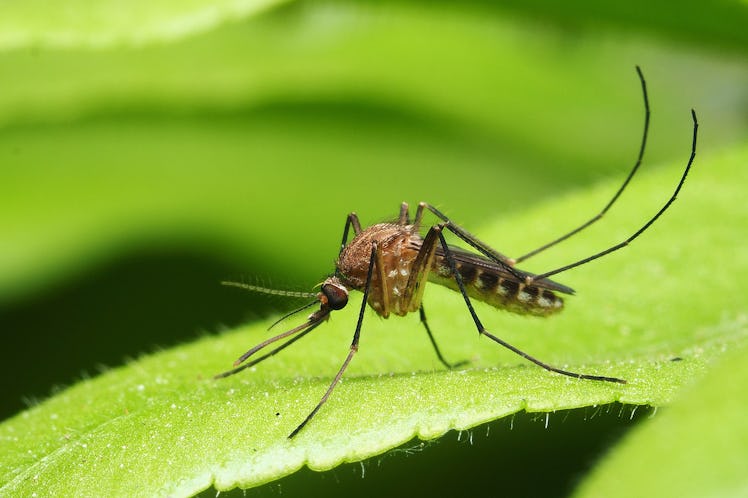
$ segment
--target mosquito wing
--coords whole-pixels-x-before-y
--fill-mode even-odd
[[[491,259],[455,246],[450,245],[449,249],[457,264],[467,265],[475,267],[479,270],[487,271],[496,275],[503,279],[519,283],[524,283],[524,277],[534,277],[535,274],[514,268],[514,272],[520,276],[522,280],[517,279],[515,275],[506,270],[504,266]],[[548,279],[537,280],[533,282],[532,286],[540,288],[567,294],[575,294],[572,288]],[[444,256],[444,252],[441,247],[437,247],[436,252],[437,259],[443,260]]]

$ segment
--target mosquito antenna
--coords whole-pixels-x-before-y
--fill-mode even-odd
[[[315,299],[315,300],[308,303],[294,310],[287,313],[278,319],[272,324],[268,328],[267,330],[271,330],[273,328],[281,322],[297,313],[298,313],[319,303],[319,299]]]
[[[261,286],[232,281],[222,281],[221,285],[239,288],[253,292],[286,297],[303,298],[315,298],[318,294],[311,292],[286,290],[269,288]]]

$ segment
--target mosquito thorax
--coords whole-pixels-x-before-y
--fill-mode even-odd
[[[348,289],[334,277],[330,277],[321,287],[321,294],[320,299],[322,303],[327,305],[331,310],[339,310],[345,307],[348,302]]]

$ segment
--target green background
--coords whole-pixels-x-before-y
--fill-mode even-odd
[[[699,175],[708,175],[709,161],[745,145],[748,108],[748,74],[745,3],[689,4],[661,7],[642,2],[606,6],[584,2],[448,3],[272,2],[97,2],[78,2],[42,8],[35,1],[0,4],[0,328],[6,352],[0,373],[5,382],[0,415],[5,419],[62,387],[146,352],[172,346],[289,308],[288,302],[240,293],[217,285],[225,278],[245,279],[283,288],[307,290],[331,270],[346,213],[356,210],[365,224],[395,217],[400,201],[434,203],[471,231],[570,196],[605,180],[614,186],[634,161],[641,131],[642,105],[634,65],[639,64],[647,77],[654,116],[646,166],[664,167],[673,182],[690,149],[690,106],[697,109],[701,123]],[[492,438],[484,438],[485,428],[476,429],[473,446],[454,439],[366,463],[366,480],[360,481],[361,467],[355,463],[321,475],[303,471],[280,489],[351,493],[367,489],[431,490],[422,482],[443,473],[490,496],[496,479],[508,493],[566,496],[598,457],[627,429],[632,408],[612,407],[585,423],[592,408],[569,412],[563,425],[519,414],[515,430],[508,432],[506,419],[491,423]],[[521,254],[595,213],[585,208],[565,210],[561,219],[542,219],[509,240],[494,237],[487,240],[504,253]],[[618,241],[647,214],[635,213],[631,225],[606,220],[610,243]],[[606,293],[619,282],[591,280],[574,300],[581,307],[585,293]],[[566,261],[549,257],[529,267],[540,271]],[[720,251],[706,230],[701,237],[704,252]],[[575,247],[577,257],[592,251],[583,242]],[[716,182],[732,183],[729,167]],[[572,275],[559,280],[578,287]],[[446,474],[460,462],[466,470]],[[682,196],[699,186],[688,182]],[[539,460],[547,471],[535,476]],[[272,486],[256,492],[274,495]],[[679,243],[663,239],[662,248]]]

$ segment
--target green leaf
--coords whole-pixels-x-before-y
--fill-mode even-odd
[[[745,361],[746,347],[734,350],[696,386],[683,392],[679,400],[629,437],[589,476],[577,492],[577,497],[660,496],[698,497],[710,496],[731,497],[745,496],[748,491],[748,478],[745,472],[745,450],[748,445],[748,425],[745,418],[745,407],[748,402],[748,365]],[[747,329],[748,323],[744,314],[741,323],[735,325]]]
[[[289,351],[243,375],[215,383],[209,377],[268,334],[261,324],[145,358],[76,386],[0,425],[0,494],[189,494],[220,478],[220,488],[274,479],[308,460],[320,468],[382,451],[413,434],[435,435],[449,427],[465,427],[523,408],[547,410],[616,400],[660,405],[680,395],[680,387],[709,369],[711,358],[744,342],[744,299],[735,283],[746,280],[742,232],[748,224],[743,200],[746,72],[743,58],[704,48],[713,44],[746,50],[745,9],[741,3],[681,4],[678,12],[642,3],[530,2],[459,6],[412,3],[307,2],[255,15],[276,2],[129,2],[126,12],[116,2],[1,3],[0,16],[0,306],[16,305],[45,291],[66,294],[80,276],[122,256],[177,246],[233,260],[243,272],[285,282],[315,282],[328,270],[345,213],[355,208],[366,221],[391,217],[402,199],[432,201],[501,250],[514,255],[543,242],[600,209],[615,185],[565,197],[603,175],[620,175],[635,153],[642,116],[633,65],[642,64],[649,81],[654,120],[645,171],[602,225],[531,263],[531,271],[552,268],[622,239],[656,209],[677,175],[672,160],[687,153],[690,124],[685,107],[695,105],[703,122],[698,163],[674,209],[634,246],[561,278],[578,290],[563,315],[546,320],[513,317],[479,305],[480,316],[493,332],[554,365],[626,377],[632,383],[624,387],[574,382],[544,372],[477,336],[458,295],[439,288],[427,289],[428,317],[448,358],[474,360],[466,372],[442,372],[415,317],[383,321],[367,312],[361,351],[328,405],[292,446],[284,438],[316,402],[346,354],[356,316],[355,303]],[[147,325],[109,310],[105,285],[98,299],[74,310],[87,318],[94,307],[112,323],[93,339],[78,339],[74,316],[32,333],[21,320],[3,330],[15,392],[29,392],[28,377],[41,372],[62,383],[71,375],[57,370],[55,360],[89,354],[73,368],[85,368],[120,323],[145,331]],[[172,326],[168,306],[147,279],[129,286],[131,300],[161,302],[165,312],[148,315],[153,330]],[[740,145],[717,158],[714,146]],[[46,317],[50,308],[38,305],[33,311]]]
[[[79,384],[0,425],[2,495],[59,495],[74,487],[79,495],[187,496],[213,484],[219,489],[255,486],[278,478],[306,465],[318,470],[376,455],[414,437],[435,438],[450,429],[464,429],[520,410],[549,411],[614,402],[662,406],[675,398],[683,385],[699,378],[717,356],[746,342],[744,299],[733,284],[748,277],[748,255],[742,249],[742,232],[748,213],[742,198],[748,148],[742,147],[718,156],[700,155],[681,195],[671,211],[631,247],[565,275],[563,281],[576,288],[579,295],[567,299],[567,311],[547,320],[508,315],[479,304],[477,310],[488,328],[521,348],[553,364],[580,371],[621,376],[630,382],[623,386],[563,378],[534,367],[477,335],[458,295],[437,287],[429,287],[424,295],[431,326],[451,360],[471,358],[469,369],[442,371],[415,316],[384,321],[367,311],[360,348],[343,382],[310,425],[291,442],[286,437],[316,403],[345,356],[357,314],[356,300],[301,342],[276,357],[240,375],[216,381],[209,376],[226,368],[235,357],[270,334],[259,324],[148,356]],[[663,203],[683,166],[681,162],[638,177],[610,217],[534,264],[549,266],[611,245],[611,232],[625,237]],[[487,241],[528,240],[569,229],[582,213],[596,212],[617,185],[611,182],[473,230]]]

